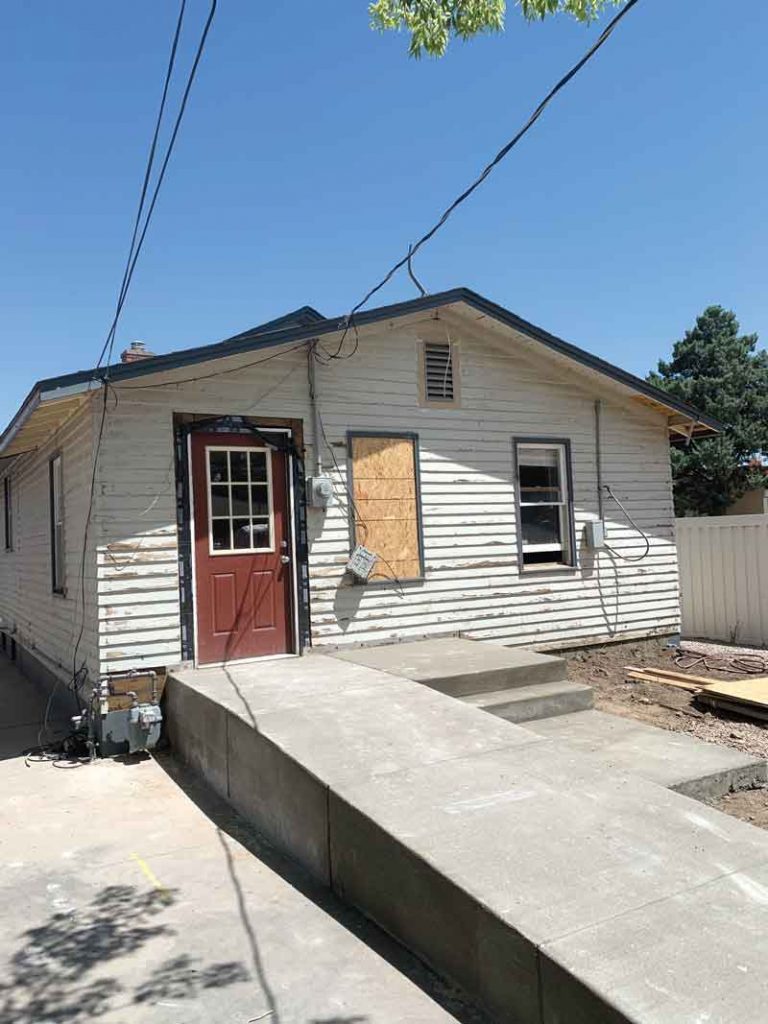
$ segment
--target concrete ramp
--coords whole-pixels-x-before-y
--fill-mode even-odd
[[[768,933],[768,834],[631,773],[607,769],[599,758],[538,735],[408,679],[335,658],[311,654],[308,658],[175,674],[166,688],[169,733],[175,749],[282,849],[443,974],[455,980],[503,1024],[764,1024]]]

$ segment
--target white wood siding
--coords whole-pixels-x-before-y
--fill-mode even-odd
[[[547,646],[675,631],[679,625],[677,561],[674,544],[668,441],[664,416],[574,374],[566,376],[549,360],[487,336],[451,331],[461,350],[461,406],[457,409],[423,408],[418,402],[418,327],[397,323],[361,331],[359,349],[352,358],[316,367],[321,416],[341,473],[324,450],[324,468],[332,471],[343,499],[347,430],[415,430],[419,435],[427,581],[405,585],[402,597],[395,588],[347,586],[343,570],[349,554],[349,530],[344,506],[309,511],[311,606],[314,645],[365,643],[454,632],[507,644]],[[99,636],[102,671],[178,661],[181,656],[172,413],[232,414],[303,419],[309,473],[314,443],[304,349],[246,368],[260,353],[125,382],[119,389],[119,405],[109,414],[100,461],[96,526],[99,586]],[[523,576],[518,570],[512,458],[512,436],[568,437],[572,443],[576,526],[580,569]],[[597,516],[594,399],[602,398],[603,477],[651,539],[651,551],[645,560],[630,563],[607,551],[596,553],[583,550],[583,523]],[[642,554],[645,544],[610,500],[606,498],[607,538],[615,552],[631,557]],[[145,386],[239,367],[237,372],[170,386]]]
[[[682,628],[685,636],[763,647],[768,646],[768,515],[752,515],[684,518],[677,520],[677,537],[681,578]]]
[[[144,665],[153,666],[177,663],[181,658],[181,645],[173,414],[240,415],[301,419],[307,427],[309,417],[306,351],[301,349],[248,368],[241,368],[275,354],[273,350],[138,379],[114,387],[119,401],[107,420],[98,467],[98,496],[95,515],[99,583],[98,614],[101,672],[116,671]],[[155,387],[147,385],[214,373],[231,367],[235,372],[177,385]]]
[[[83,620],[81,574],[84,529],[92,469],[93,408],[89,403],[79,409],[40,450],[18,458],[8,472],[11,480],[13,511],[13,551],[0,550],[0,618],[16,629],[16,639],[65,680],[72,679],[73,651]],[[61,451],[64,486],[65,595],[52,593],[50,504],[49,499],[49,458]],[[78,667],[85,660],[92,679],[96,669],[94,602],[94,549],[91,543],[86,559],[84,632],[78,653]]]
[[[365,341],[353,358],[318,369],[323,422],[343,472],[346,429],[413,430],[419,433],[426,572],[426,583],[405,584],[401,598],[391,589],[339,586],[349,547],[345,510],[338,505],[320,522],[321,513],[309,512],[314,522],[311,570],[314,643],[377,642],[451,631],[508,644],[559,645],[619,635],[675,631],[680,623],[667,430],[664,417],[633,403],[614,404],[600,393],[583,391],[555,370],[544,357],[534,360],[512,347],[501,348],[451,330],[452,339],[461,346],[461,406],[457,409],[427,409],[418,405],[417,332],[390,330],[377,342]],[[576,532],[581,566],[578,571],[522,574],[518,570],[512,456],[512,436],[569,437],[572,447]],[[594,399],[602,397],[602,476],[651,539],[648,558],[632,564],[606,551],[596,554],[582,549],[583,523],[597,517]],[[631,558],[643,553],[644,543],[610,499],[606,499],[607,539],[614,551]]]

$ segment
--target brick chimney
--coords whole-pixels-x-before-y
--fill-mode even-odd
[[[145,343],[141,341],[135,341],[130,344],[128,348],[122,352],[120,358],[122,363],[130,363],[154,357],[155,353],[147,350]]]

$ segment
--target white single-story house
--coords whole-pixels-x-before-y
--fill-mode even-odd
[[[680,622],[669,452],[670,436],[682,439],[715,433],[719,424],[644,381],[534,326],[468,289],[461,288],[359,313],[351,324],[305,308],[220,343],[148,358],[137,344],[118,365],[41,380],[0,437],[4,543],[0,544],[0,634],[40,667],[66,680],[79,670],[93,681],[114,672],[297,654],[312,648],[454,635],[546,649],[674,633]]]

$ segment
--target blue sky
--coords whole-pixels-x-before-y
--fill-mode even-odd
[[[369,30],[365,0],[265,4],[251,0],[223,0],[119,331],[118,349],[138,338],[158,352],[219,340],[306,302],[329,315],[344,313],[424,229],[514,131],[596,32],[564,19],[529,26],[511,9],[506,34],[452,46],[443,61],[408,59],[405,36],[381,36]],[[545,328],[641,375],[655,365],[705,305],[718,302],[735,310],[744,328],[768,338],[768,200],[766,191],[768,80],[763,72],[768,6],[761,0],[744,0],[735,18],[721,0],[642,0],[593,63],[567,88],[528,137],[418,258],[417,271],[430,291],[466,284]],[[0,93],[4,96],[0,220],[0,421],[5,424],[35,379],[94,364],[110,322],[177,10],[176,0],[134,0],[130,3],[36,1],[7,7],[0,47]],[[207,11],[205,0],[189,0],[187,47]],[[402,275],[380,296],[383,303],[415,294]]]

